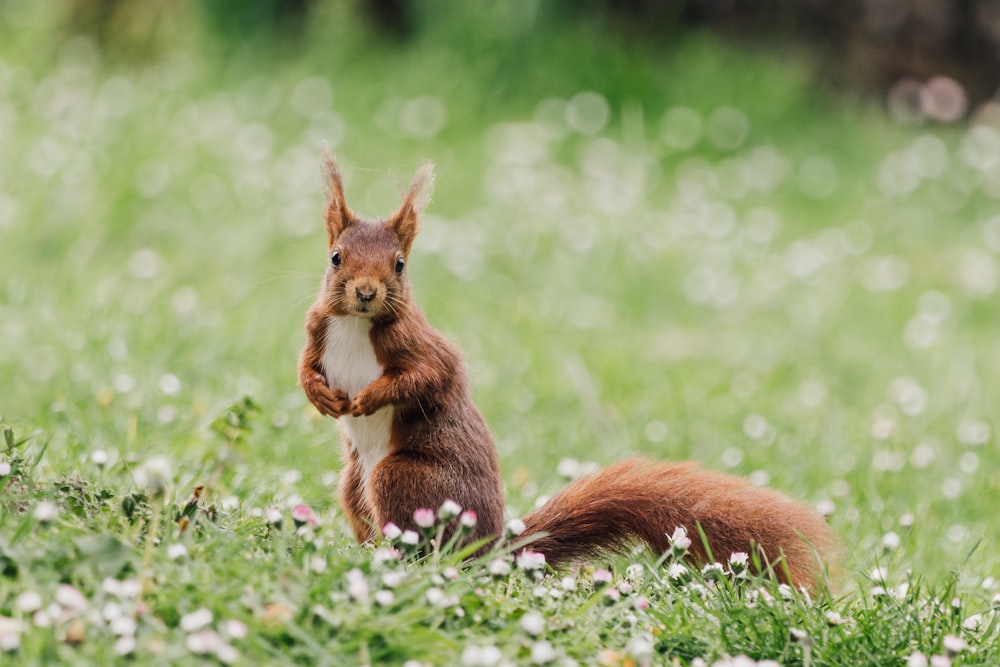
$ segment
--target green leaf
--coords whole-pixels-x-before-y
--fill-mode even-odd
[[[19,569],[17,564],[19,560],[18,554],[13,548],[9,546],[5,540],[0,539],[0,575],[12,578],[16,577]]]

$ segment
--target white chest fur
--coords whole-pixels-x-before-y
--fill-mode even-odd
[[[371,320],[353,316],[329,317],[327,328],[324,353],[322,362],[330,388],[343,390],[352,398],[363,388],[382,375],[383,370],[376,358],[370,337]],[[389,453],[389,442],[394,408],[388,406],[367,417],[341,416],[339,422],[343,435],[347,437],[356,451],[363,469],[363,477],[366,483],[375,466]]]

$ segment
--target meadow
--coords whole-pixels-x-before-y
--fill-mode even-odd
[[[250,664],[857,665],[1000,664],[1000,560],[996,538],[1000,465],[994,410],[1000,402],[1000,310],[996,309],[1000,244],[1000,127],[986,123],[899,124],[874,103],[823,86],[821,72],[776,53],[747,51],[694,32],[667,46],[607,37],[602,26],[557,20],[531,5],[492,6],[487,23],[459,2],[437,11],[406,44],[370,32],[343,6],[318,11],[301,40],[216,40],[188,9],[154,51],[132,59],[108,55],[92,37],[66,33],[45,3],[9,3],[0,14],[0,636],[4,664]],[[645,553],[548,576],[500,552],[465,567],[456,553],[400,563],[385,546],[356,546],[334,499],[340,456],[334,421],[318,416],[295,385],[302,324],[325,265],[320,162],[325,146],[340,159],[351,206],[373,216],[391,212],[414,169],[427,159],[437,163],[437,188],[409,265],[417,299],[432,322],[465,350],[476,399],[496,437],[511,519],[586,470],[634,454],[699,463],[779,489],[822,510],[846,546],[829,591],[807,596],[766,581],[667,568]]]

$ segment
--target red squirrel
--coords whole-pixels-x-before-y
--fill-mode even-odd
[[[497,455],[491,432],[472,399],[462,355],[457,347],[431,326],[413,299],[406,265],[433,185],[434,171],[429,163],[417,171],[396,213],[378,221],[357,216],[346,204],[341,174],[333,158],[327,155],[328,196],[325,210],[327,264],[318,297],[305,318],[306,343],[300,355],[299,384],[319,413],[338,419],[346,460],[337,489],[343,509],[359,542],[372,541],[386,524],[415,529],[413,514],[417,508],[438,508],[447,499],[477,513],[478,521],[466,540],[501,539],[504,532],[504,501]],[[661,463],[632,458],[578,480],[524,518],[523,538],[537,537],[528,548],[542,553],[552,568],[610,552],[620,552],[641,541],[659,555],[670,549],[672,532],[683,526],[691,536],[690,555],[701,564],[710,558],[699,532],[703,531],[712,557],[723,561],[736,552],[758,553],[764,562],[785,562],[773,569],[779,580],[813,589],[822,580],[824,560],[837,545],[833,534],[819,514],[773,490],[754,487],[744,479],[698,469],[694,463]]]

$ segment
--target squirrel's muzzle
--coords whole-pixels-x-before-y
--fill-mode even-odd
[[[347,285],[345,291],[350,303],[351,309],[358,314],[369,315],[377,314],[385,298],[387,289],[380,281],[370,278],[358,278],[353,280]]]

